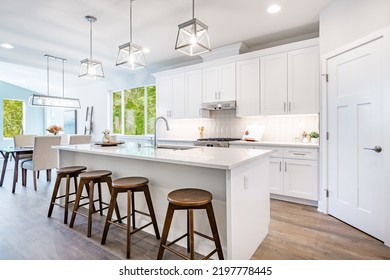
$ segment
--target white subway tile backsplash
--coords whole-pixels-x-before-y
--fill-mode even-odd
[[[199,138],[199,127],[204,126],[204,138],[215,137],[230,137],[241,138],[245,129],[248,125],[264,125],[265,129],[263,137],[263,141],[285,141],[289,142],[301,137],[302,131],[310,132],[313,131],[318,131],[319,115],[293,115],[271,116],[265,116],[242,118],[235,117],[235,110],[223,110],[219,111],[211,111],[210,118],[204,119],[169,120],[171,130],[167,132],[163,126],[158,127],[159,137],[170,138],[178,138],[195,139]]]

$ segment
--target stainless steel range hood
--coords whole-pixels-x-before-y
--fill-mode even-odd
[[[236,107],[236,101],[222,101],[220,102],[215,102],[203,103],[201,106],[203,110],[218,110],[235,109]]]

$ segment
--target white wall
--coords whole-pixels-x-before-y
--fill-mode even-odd
[[[45,130],[45,120],[44,109],[40,107],[36,107],[28,106],[28,102],[29,98],[34,92],[2,81],[0,81],[0,143],[6,145],[10,144],[12,142],[9,138],[7,144],[3,143],[3,99],[12,99],[23,100],[25,104],[25,117],[26,115],[25,121],[24,134],[44,134]]]
[[[119,76],[115,78],[111,77],[107,77],[103,79],[95,80],[85,80],[85,85],[74,89],[68,89],[66,96],[79,98],[81,103],[81,109],[78,110],[77,115],[77,134],[83,134],[84,132],[86,112],[86,108],[93,106],[93,115],[92,119],[93,123],[93,129],[92,134],[94,139],[100,139],[103,130],[110,127],[110,115],[108,110],[109,106],[109,92],[112,91],[136,87],[155,83],[154,77],[150,74],[148,70],[133,72],[130,71],[123,76]]]
[[[367,35],[386,26],[390,25],[390,0],[336,0],[323,10],[320,12],[320,54],[322,55]]]

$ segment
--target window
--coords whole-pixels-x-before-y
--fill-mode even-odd
[[[3,99],[3,138],[10,138],[14,136],[14,135],[18,135],[23,133],[24,108],[24,102],[21,100]]]
[[[154,128],[153,124],[156,117],[156,89],[154,85],[152,86],[146,86],[118,91],[112,92],[112,132],[116,134],[131,135],[140,135],[151,134],[154,132]]]

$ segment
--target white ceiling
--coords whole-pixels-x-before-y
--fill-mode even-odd
[[[129,42],[129,0],[0,0],[0,43],[8,43],[14,45],[14,49],[0,48],[0,80],[1,80],[40,92],[46,92],[46,62],[45,53],[67,59],[65,66],[67,86],[79,86],[86,81],[77,77],[81,60],[89,57],[89,23],[83,18],[87,15],[95,16],[97,20],[93,25],[93,58],[103,62],[106,79],[127,75],[134,75],[130,71],[115,65],[118,46]],[[213,49],[240,42],[253,49],[260,45],[287,38],[318,32],[319,12],[334,0],[195,0],[195,17],[209,26],[210,39]],[[136,0],[133,4],[133,42],[151,50],[146,56],[148,69],[157,69],[164,66],[186,62],[194,59],[174,50],[177,31],[177,25],[192,18],[192,0]],[[283,8],[278,14],[268,14],[265,9],[276,2]]]

